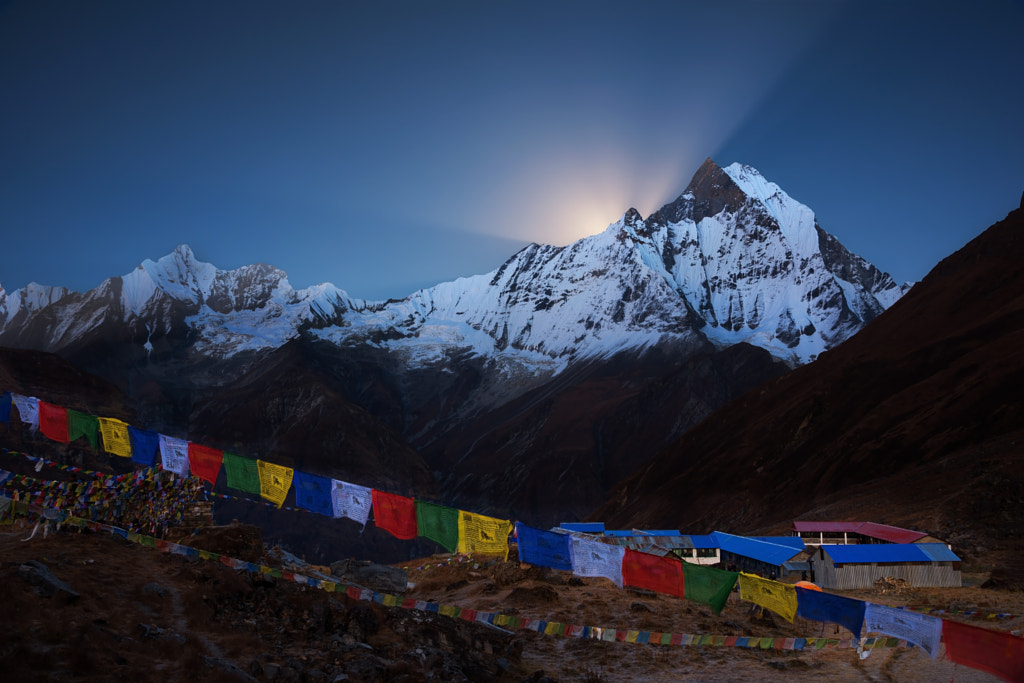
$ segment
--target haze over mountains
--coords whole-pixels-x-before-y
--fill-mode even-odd
[[[139,426],[322,474],[541,525],[585,517],[618,481],[725,403],[838,345],[896,302],[907,289],[848,250],[818,225],[813,212],[749,167],[735,164],[723,169],[708,159],[680,197],[645,219],[631,209],[603,232],[565,247],[530,245],[491,273],[440,284],[395,301],[377,302],[354,299],[330,283],[295,291],[282,271],[262,263],[225,272],[198,260],[187,245],[85,293],[35,285],[0,295],[0,346],[52,352],[122,388],[136,407]]]

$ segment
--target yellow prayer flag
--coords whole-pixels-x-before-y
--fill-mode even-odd
[[[459,535],[457,552],[465,554],[471,553],[483,555],[495,555],[507,560],[508,552],[508,537],[513,524],[508,520],[499,519],[459,510],[458,530]]]
[[[795,586],[766,579],[754,575],[741,572],[739,576],[740,596],[742,600],[751,602],[778,614],[788,621],[793,622],[797,609],[797,598]]]
[[[132,453],[127,423],[114,418],[99,417],[98,420],[104,448],[106,453],[130,458]]]
[[[280,508],[289,492],[293,476],[293,469],[257,459],[257,464],[260,483],[260,493],[262,497]]]

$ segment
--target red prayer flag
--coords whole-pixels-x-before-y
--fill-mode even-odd
[[[418,531],[414,499],[395,494],[385,493],[372,489],[372,507],[376,526],[387,531],[399,539],[410,540],[417,537]]]
[[[678,559],[653,555],[626,548],[622,564],[622,573],[623,585],[642,588],[665,594],[683,597],[684,593],[684,579],[681,563]]]
[[[215,484],[223,459],[223,451],[198,444],[188,442],[188,452],[189,466],[192,474],[201,478],[212,484]]]
[[[67,410],[63,407],[40,401],[38,403],[38,410],[40,430],[46,437],[59,442],[66,443],[70,441],[69,437],[67,419]]]
[[[984,671],[1000,677],[1008,681],[1024,681],[1024,640],[1009,633],[991,630],[944,619],[942,633],[946,649],[946,657],[953,662]]]

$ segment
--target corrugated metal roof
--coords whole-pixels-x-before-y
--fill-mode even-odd
[[[959,561],[958,557],[943,544],[914,544],[866,544],[844,545],[824,545],[820,547],[836,564],[853,563],[902,562]]]
[[[915,543],[914,546],[918,548],[927,555],[936,561],[947,561],[958,562],[960,560],[946,544],[940,543]]]
[[[729,534],[716,531],[711,535],[717,538],[722,550],[746,557],[772,565],[779,566],[792,559],[802,551],[792,547]]]
[[[804,550],[806,547],[803,539],[797,536],[771,536],[767,537],[747,537],[756,540],[792,547],[798,550]]]
[[[858,532],[864,535],[898,544],[910,544],[928,535],[922,532],[905,529],[888,525],[869,522],[864,522]]]
[[[903,544],[913,543],[925,537],[925,533],[872,522],[840,522],[826,521],[820,522],[794,521],[793,528],[797,533],[855,533],[892,543]]]
[[[691,543],[693,548],[718,548],[720,547],[718,539],[713,535],[690,535],[686,537]]]
[[[607,534],[602,538],[606,543],[637,549],[655,546],[667,549],[688,548],[694,547],[689,538],[684,536],[620,535]]]
[[[830,532],[856,532],[862,522],[839,522],[827,521],[821,522],[815,521],[811,522],[801,521],[793,521],[793,529],[798,532],[811,532],[815,533]]]
[[[603,522],[596,522],[594,523],[561,523],[560,528],[570,531],[585,533],[604,533],[605,529],[605,526]]]

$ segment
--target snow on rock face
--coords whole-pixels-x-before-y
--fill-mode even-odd
[[[709,159],[698,169],[684,193],[645,220],[632,208],[604,231],[563,247],[530,244],[491,273],[446,282],[414,293],[400,301],[372,302],[354,299],[329,283],[296,292],[283,271],[261,263],[225,272],[198,260],[186,244],[157,261],[147,260],[122,278],[113,278],[85,295],[35,285],[8,295],[0,290],[0,341],[17,338],[17,328],[46,308],[56,307],[49,319],[62,321],[48,350],[54,350],[116,312],[123,322],[144,331],[141,344],[184,323],[195,354],[223,358],[248,350],[276,348],[306,329],[314,336],[342,346],[366,344],[391,351],[412,367],[444,364],[453,353],[477,355],[503,367],[534,368],[550,375],[574,361],[654,346],[751,343],[794,365],[814,359],[818,353],[843,341],[899,298],[905,290],[818,227],[813,212],[747,166],[735,164],[723,169]]]

